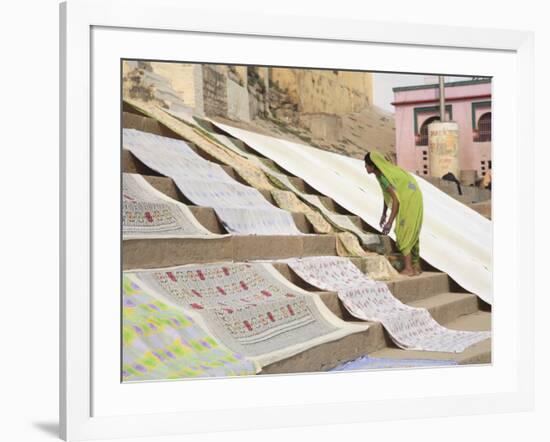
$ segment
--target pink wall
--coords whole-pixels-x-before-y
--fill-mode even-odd
[[[491,142],[474,142],[474,130],[472,120],[474,114],[476,127],[480,116],[491,111],[491,84],[488,80],[447,83],[445,90],[447,118],[452,114],[452,120],[459,124],[459,133],[460,166],[462,170],[476,170],[480,178],[487,169],[491,158]],[[410,88],[394,88],[394,95],[397,161],[400,166],[422,175],[429,174],[429,170],[423,166],[429,167],[428,153],[428,146],[416,146],[416,136],[424,122],[431,117],[439,116],[439,89],[433,85],[425,86],[414,86]],[[417,129],[415,134],[415,120]],[[436,109],[425,109],[434,107]]]

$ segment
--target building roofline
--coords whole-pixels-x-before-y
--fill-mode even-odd
[[[467,85],[482,84],[491,83],[492,79],[487,77],[486,79],[464,80],[465,81],[449,82],[445,83],[445,88],[450,87],[455,87]],[[438,88],[440,84],[436,83],[434,84],[419,85],[396,87],[392,88],[393,92],[397,92],[415,90]]]

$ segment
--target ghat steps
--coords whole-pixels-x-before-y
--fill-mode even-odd
[[[123,265],[125,269],[162,267],[194,263],[264,259],[275,260],[283,258],[309,256],[336,255],[336,238],[334,234],[317,235],[303,214],[293,213],[293,217],[299,230],[309,235],[297,236],[260,236],[254,235],[228,236],[212,239],[144,239],[123,241]],[[370,328],[363,332],[350,335],[336,341],[317,346],[291,357],[264,367],[262,374],[288,373],[324,371],[345,362],[367,354],[378,357],[453,360],[460,364],[487,363],[491,362],[491,340],[487,340],[470,347],[461,353],[423,352],[397,349],[380,323],[370,323]],[[451,280],[447,274],[435,271],[423,262],[426,271],[415,277],[397,277],[387,283],[390,290],[395,297],[409,305],[428,309],[436,321],[445,326],[459,330],[491,330],[491,308],[472,294],[466,293]],[[165,194],[186,204],[200,223],[213,233],[226,233],[212,208],[195,206],[179,191],[171,179],[159,175],[147,167],[127,151],[122,150],[122,168],[124,172],[139,173],[154,187]],[[319,297],[335,315],[346,321],[357,322],[345,309],[335,292],[323,292],[305,282],[285,264],[276,262],[275,267],[289,281]],[[348,212],[331,199],[319,193],[298,177],[294,177],[279,168],[301,191],[319,196],[325,206],[338,213],[346,215],[359,227],[367,232],[377,232],[358,217]],[[174,138],[182,138],[153,119],[133,113],[123,112],[123,126]],[[220,164],[229,175],[238,181],[243,182],[233,168]],[[192,144],[188,143],[200,156],[216,163],[220,163]],[[386,236],[382,236],[386,253],[393,251],[392,241]],[[351,258],[352,262],[364,272],[365,258]],[[260,191],[270,203],[274,204],[269,191]],[[246,148],[240,141],[234,141]]]

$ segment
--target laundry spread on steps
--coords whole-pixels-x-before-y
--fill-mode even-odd
[[[253,154],[231,139],[194,126],[193,118],[181,119],[178,115],[151,105],[146,113],[196,146],[216,161],[231,167],[250,188],[235,180],[220,166],[205,159],[183,141],[124,128],[124,146],[149,168],[171,178],[187,199],[198,205],[213,208],[229,233],[239,234],[300,235],[289,212],[304,213],[316,233],[336,234],[338,255],[361,257],[360,265],[366,276],[346,259],[362,278],[357,286],[344,275],[350,269],[338,267],[333,273],[325,267],[317,273],[317,284],[308,280],[293,268],[305,280],[323,290],[335,291],[352,315],[363,320],[381,322],[398,346],[405,349],[458,352],[491,336],[490,332],[465,332],[450,330],[438,324],[425,309],[410,307],[398,301],[381,281],[395,278],[397,272],[385,257],[365,250],[380,245],[380,236],[363,231],[347,216],[330,210],[319,196],[302,192],[269,160]],[[312,348],[367,329],[368,325],[344,322],[331,313],[317,294],[309,293],[293,285],[267,263],[218,263],[126,272],[124,276],[132,283],[132,290],[144,294],[143,303],[156,303],[144,297],[160,300],[192,320],[206,337],[202,342],[210,345],[212,339],[223,352],[201,364],[199,355],[185,354],[192,359],[178,363],[187,370],[177,371],[178,366],[155,365],[160,359],[147,348],[164,344],[155,336],[154,343],[137,341],[138,351],[129,345],[124,380],[139,380],[202,376],[229,376],[255,373],[261,368]],[[122,204],[129,207],[124,239],[136,236],[175,235],[170,229],[189,231],[195,223],[205,237],[218,237],[199,224],[185,205],[162,194],[142,179],[125,187],[126,193],[137,202],[151,204],[166,204],[148,215],[138,205]],[[455,361],[377,358],[367,356],[337,366],[333,371],[363,369],[453,365]],[[328,157],[316,163],[310,153],[301,157],[310,169],[321,170]],[[190,226],[181,225],[174,207],[182,209],[186,218],[190,214]],[[333,168],[324,174],[328,182],[341,178],[341,172]],[[276,155],[274,162],[311,184],[315,184],[291,168],[287,169]],[[278,208],[270,204],[257,189],[269,191]],[[326,257],[285,260],[302,264]],[[135,325],[141,329],[147,319],[135,317]],[[160,234],[146,229],[150,218]],[[295,146],[279,139],[285,149],[292,150]],[[175,336],[171,327],[162,336]],[[128,298],[126,288],[122,297],[126,304]],[[240,285],[230,276],[235,271]],[[329,195],[346,208],[351,208]]]
[[[132,129],[123,129],[123,147],[127,149],[148,167],[161,174],[170,177],[182,193],[195,204],[208,207],[212,207],[228,232],[236,234],[282,235],[302,235],[295,224],[291,214],[270,204],[257,189],[242,184],[232,179],[221,167],[202,158],[183,141],[142,132]]]
[[[339,339],[350,334],[365,331],[369,325],[349,324],[336,317],[317,296],[300,289],[281,276],[269,263],[218,263],[216,264],[190,265],[150,270],[137,270],[125,273],[140,286],[169,299],[183,308],[193,310],[207,325],[212,334],[232,351],[255,361],[262,366],[284,359],[318,345]]]
[[[459,353],[472,345],[491,337],[491,333],[485,331],[477,332],[452,330],[444,327],[434,320],[427,309],[412,307],[402,303],[393,296],[385,283],[371,280],[364,274],[348,259],[338,257],[326,256],[322,257],[294,258],[283,260],[305,281],[314,286],[324,290],[336,291],[340,299],[346,308],[353,316],[362,320],[380,322],[388,332],[395,344],[404,349]]]
[[[368,356],[364,356],[341,364],[328,371],[342,371],[365,370],[383,369],[406,368],[433,367],[456,366],[457,362],[453,360],[416,359],[381,358]]]
[[[238,156],[241,163],[245,157],[250,167],[254,166],[265,174],[275,185],[279,190],[270,189],[275,201],[283,209],[305,214],[317,233],[327,233],[333,230],[329,228],[331,224],[340,230],[352,232],[360,239],[363,245],[373,248],[380,245],[380,239],[377,235],[365,232],[352,222],[348,216],[335,213],[327,208],[317,196],[308,194],[299,190],[293,185],[288,176],[278,172],[271,166],[267,164],[264,159],[247,152],[236,144],[229,138],[223,135],[203,129],[203,133],[207,133],[209,137],[216,139],[225,147]],[[366,256],[360,244],[352,244],[352,239],[348,236],[343,236],[341,242],[344,248],[339,249],[347,256]],[[294,193],[296,199],[282,193],[281,189]],[[298,197],[307,202],[318,211],[303,203]],[[177,117],[180,113],[165,111],[170,114]],[[250,184],[257,188],[266,188],[260,187],[256,184]],[[227,165],[233,165],[227,161]],[[324,216],[319,216],[319,212]]]
[[[150,238],[170,237],[217,238],[223,236],[214,234],[203,227],[184,204],[170,198],[150,185],[141,175],[123,173],[122,182],[122,221],[123,239]]]
[[[492,303],[492,229],[491,222],[476,212],[438,190],[420,177],[415,176],[424,197],[424,219],[420,239],[420,254],[422,258],[440,270],[449,274],[456,282],[488,303]],[[367,174],[364,167],[364,161],[329,152],[307,145],[256,133],[210,120],[218,128],[243,142],[250,148],[273,161],[281,168],[303,180],[322,194],[331,198],[348,211],[357,215],[371,226],[377,229],[383,197],[375,178]]]

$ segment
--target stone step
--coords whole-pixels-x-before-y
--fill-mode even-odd
[[[125,103],[124,103],[122,119],[122,124],[123,128],[129,128],[171,138],[182,139],[179,135],[154,119],[143,115]]]
[[[386,282],[391,293],[400,300],[405,303],[410,303],[424,299],[435,294],[450,292],[451,290],[449,276],[445,273],[434,271],[424,271],[419,275],[410,277],[400,275]]]
[[[400,349],[394,345],[389,336],[380,323],[367,322],[369,329],[363,332],[351,335],[330,343],[322,344],[291,357],[264,367],[261,374],[272,374],[326,371],[342,363],[353,360],[365,355],[383,358],[412,359],[454,360],[461,364],[491,363],[491,339],[485,340],[468,348],[462,353],[431,352]],[[461,330],[490,330],[491,313],[483,312],[476,312],[458,318],[444,325],[449,328]],[[366,323],[354,321],[346,321],[353,323]]]
[[[336,255],[336,239],[335,235],[326,235],[298,235],[294,236],[270,235],[261,236],[257,235],[230,235],[225,237],[208,239],[190,238],[160,238],[130,239],[124,240],[122,245],[123,269],[154,268],[199,263],[226,261],[270,260],[294,257]]]
[[[478,301],[475,295],[467,293],[444,293],[431,296],[422,300],[416,301],[410,305],[415,307],[426,308],[431,314],[435,320],[441,324],[446,324],[464,315],[474,313],[478,311]],[[317,292],[327,307],[337,316],[346,321],[354,320],[353,316],[347,311],[335,292]]]
[[[446,360],[452,360],[456,361],[460,364],[472,364],[491,363],[491,352],[492,340],[488,339],[472,346],[468,348],[462,353],[456,353],[434,352],[406,350],[400,349],[394,346],[390,346],[368,354],[374,357],[404,359],[423,359]],[[450,322],[445,324],[446,327],[458,330],[481,331],[486,331],[491,330],[491,313],[482,311],[478,311],[468,315],[462,316]]]
[[[390,281],[385,281],[390,291],[396,298],[405,303],[409,304],[438,294],[450,292],[450,282],[447,274],[439,272],[431,272],[425,271],[421,274],[413,277],[405,276],[398,276]],[[285,263],[273,263],[274,267],[287,279],[296,285],[306,290],[320,290],[315,288],[301,278]],[[361,258],[351,258],[351,261],[362,271],[364,271]]]
[[[479,304],[477,296],[471,293],[453,292],[441,293],[419,300],[407,304],[414,307],[425,308],[429,311],[434,319],[441,324],[447,324],[463,316],[471,314],[479,311]]]
[[[222,234],[228,233],[217,216],[213,208],[189,205],[188,207],[198,221],[206,228],[213,233]],[[290,212],[299,231],[306,234],[314,234],[314,229],[307,219],[304,214],[300,213]]]
[[[365,331],[352,334],[338,340],[316,346],[291,357],[282,360],[266,366],[262,370],[261,375],[270,374],[305,373],[326,371],[337,366],[342,363],[355,359],[365,354],[376,351],[384,340],[384,332],[381,324],[373,324]]]

